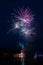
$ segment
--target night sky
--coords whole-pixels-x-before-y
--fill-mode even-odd
[[[12,33],[7,34],[7,33],[10,28],[10,24],[11,22],[7,22],[10,20],[11,21],[11,15],[12,17],[11,13],[13,12],[13,9],[17,9],[18,7],[22,8],[23,6],[24,8],[28,7],[32,10],[35,15],[35,21],[37,25],[36,28],[36,32],[37,34],[35,39],[34,42],[32,42],[30,43],[34,45],[34,48],[36,48],[36,50],[43,50],[43,0],[16,0],[12,1],[4,1],[2,2],[1,0],[0,5],[0,48],[9,48],[13,49],[11,48],[16,49],[16,47],[18,43],[16,42],[20,39],[18,39],[18,35],[10,34]]]

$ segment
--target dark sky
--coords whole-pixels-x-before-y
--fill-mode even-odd
[[[17,43],[17,41],[18,39],[19,41],[18,36],[14,35],[10,33],[7,35],[6,33],[9,29],[9,25],[8,21],[9,21],[11,17],[11,13],[13,12],[13,9],[17,9],[18,7],[22,8],[20,7],[26,7],[24,8],[29,7],[30,7],[33,12],[36,16],[35,15],[36,19],[37,20],[35,20],[37,24],[36,30],[37,34],[36,39],[34,42],[31,43],[35,45],[33,46],[36,46],[37,49],[42,49],[43,51],[43,0],[15,0],[13,1],[1,1],[0,4],[0,46],[1,48],[5,47],[10,48],[15,48]],[[16,38],[14,37],[16,36]]]

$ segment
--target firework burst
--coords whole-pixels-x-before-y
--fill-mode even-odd
[[[12,30],[11,28],[9,32],[8,30],[8,33],[12,31],[14,31],[16,33],[17,31],[20,36],[20,38],[23,38],[23,42],[21,39],[22,43],[17,44],[22,48],[22,50],[20,54],[16,54],[17,58],[19,56],[20,59],[21,57],[21,65],[24,65],[24,59],[25,61],[24,53],[26,47],[27,49],[26,45],[28,45],[28,40],[29,41],[32,40],[35,34],[34,30],[36,29],[31,25],[34,23],[32,23],[34,20],[34,16],[31,12],[30,9],[20,9],[16,11],[17,15],[14,15],[13,19],[14,18],[12,21],[13,22],[12,26]],[[26,42],[27,44],[25,44]],[[25,40],[25,41],[24,42],[24,40]]]
[[[14,14],[14,21],[12,22],[14,22],[12,26],[12,29],[10,31],[14,30],[14,31],[18,29],[19,30],[19,34],[25,38],[31,38],[31,34],[34,35],[34,31],[33,33],[34,29],[35,28],[31,26],[31,25],[34,20],[34,16],[31,12],[30,9],[26,9],[22,10],[24,9],[21,9],[17,10],[18,15],[17,13],[16,17]],[[17,32],[18,32],[18,31],[17,30]]]

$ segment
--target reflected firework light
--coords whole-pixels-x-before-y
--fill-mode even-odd
[[[26,46],[22,43],[19,43],[19,45],[22,49],[20,54],[19,52],[19,57],[21,61],[21,65],[25,65],[25,50],[24,46]]]
[[[21,58],[21,65],[25,65],[25,61],[24,63],[25,59],[25,54],[23,49],[19,55],[20,60]]]
[[[21,64],[22,65],[24,65],[25,61],[24,63],[25,59],[25,55],[24,50],[21,50],[21,53],[14,54],[14,58],[18,59],[19,60],[20,58]]]
[[[22,49],[21,53],[14,54],[14,58],[17,58],[24,59],[25,57],[24,51]]]
[[[19,55],[19,58],[24,59],[25,57],[25,56],[23,49]]]

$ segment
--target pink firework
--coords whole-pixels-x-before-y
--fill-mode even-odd
[[[19,9],[19,11],[17,11],[18,13],[17,17],[16,15],[15,17],[19,20],[23,21],[25,23],[29,23],[33,21],[33,15],[31,13],[30,9],[22,10],[24,9]]]

